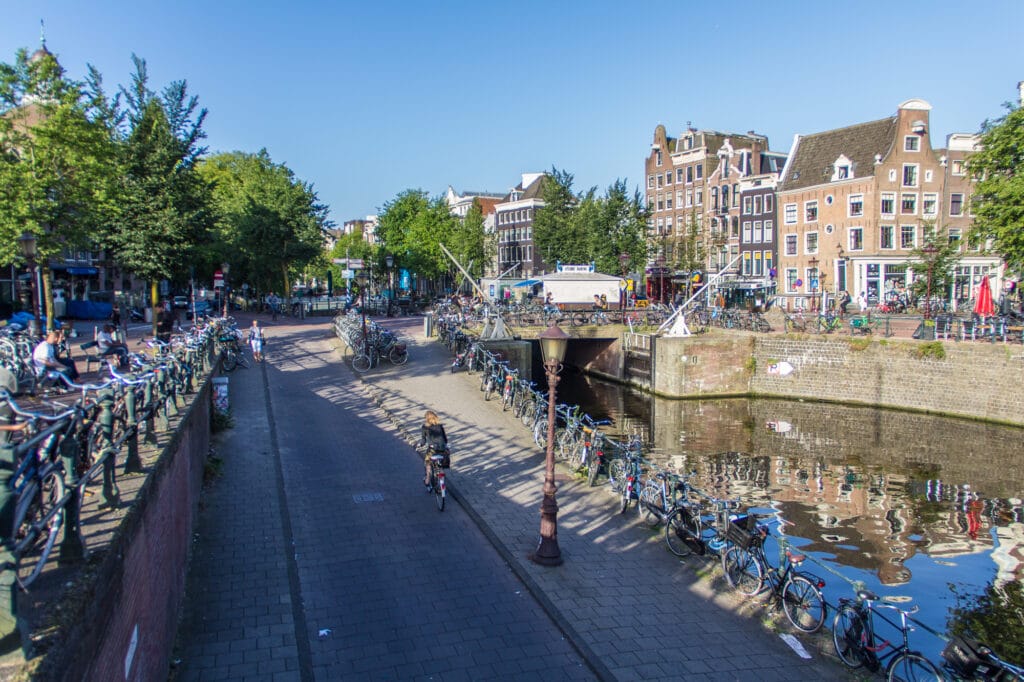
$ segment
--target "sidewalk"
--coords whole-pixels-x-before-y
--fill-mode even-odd
[[[422,336],[422,317],[378,321],[401,332],[410,342],[410,364],[396,369],[385,364],[363,375],[363,386],[411,441],[426,408],[441,414],[452,444],[453,468],[449,478],[452,496],[471,515],[509,565],[594,670],[604,679],[744,679],[777,680],[843,678],[846,671],[823,651],[831,650],[830,635],[800,638],[813,658],[804,660],[761,624],[766,617],[762,607],[735,600],[724,587],[716,562],[695,558],[678,560],[665,549],[662,532],[645,530],[633,512],[621,516],[605,487],[590,488],[563,469],[558,469],[559,543],[565,562],[558,568],[543,568],[526,559],[539,540],[539,516],[544,458],[521,425],[495,401],[483,402],[476,376],[449,373],[450,356],[442,344]]]

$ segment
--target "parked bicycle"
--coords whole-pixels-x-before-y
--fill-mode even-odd
[[[731,521],[725,537],[731,545],[722,556],[722,568],[728,583],[741,594],[753,596],[767,590],[772,605],[783,610],[787,618],[797,629],[807,633],[816,632],[825,623],[826,607],[821,590],[825,585],[825,581],[819,577],[798,568],[808,557],[785,548],[779,567],[773,566],[768,560],[764,548],[764,540],[770,536],[768,527],[757,525],[753,516],[747,515]]]
[[[871,672],[877,672],[884,663],[886,680],[925,680],[942,681],[943,676],[939,669],[922,654],[910,648],[909,634],[913,629],[911,615],[918,611],[918,606],[905,610],[894,605],[876,603],[881,599],[868,589],[858,590],[856,600],[841,598],[839,607],[833,621],[833,641],[837,655],[844,664],[853,669],[864,667]],[[895,643],[876,635],[875,616],[900,631],[901,641]],[[893,611],[897,614],[895,619],[890,619],[878,612],[883,609]]]

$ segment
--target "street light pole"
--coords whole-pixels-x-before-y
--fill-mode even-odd
[[[228,276],[230,268],[230,264],[224,261],[221,265],[223,276],[222,295],[224,299],[223,312],[223,317],[228,317],[228,295],[229,291],[228,282]]]
[[[817,289],[819,275],[818,274],[818,267],[819,261],[816,257],[812,257],[808,262],[811,271],[810,274],[810,278],[812,305],[812,310],[816,312],[818,310]]]
[[[556,487],[554,479],[554,441],[556,410],[556,387],[559,381],[559,373],[570,336],[560,329],[556,322],[538,336],[548,383],[548,403],[547,442],[545,462],[545,474],[541,507],[540,539],[537,549],[528,558],[535,563],[546,566],[557,566],[563,563],[557,539],[557,514]]]
[[[388,291],[387,312],[390,317],[391,307],[395,297],[394,288],[392,277],[392,270],[394,263],[394,255],[388,254],[385,258],[385,262],[387,270],[388,284]]]
[[[37,241],[35,235],[27,231],[20,236],[18,240],[21,251],[27,262],[31,277],[31,286],[32,302],[31,302],[33,318],[29,323],[29,333],[34,338],[38,338],[41,334],[42,304],[38,282],[38,268],[36,263],[37,251]]]

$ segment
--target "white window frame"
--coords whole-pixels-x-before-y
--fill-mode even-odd
[[[911,250],[916,248],[918,236],[917,226],[912,224],[900,224],[899,243],[899,249],[904,250]],[[912,238],[909,246],[905,244],[904,235],[906,234],[910,234]]]
[[[752,238],[752,222],[748,220],[742,222],[742,237],[741,242],[747,244],[753,243]]]
[[[759,215],[763,213],[763,208],[762,195],[757,195],[753,197],[752,207],[752,211],[754,215]]]
[[[896,241],[895,224],[885,224],[879,226],[879,250],[894,250],[896,247]],[[888,230],[890,241],[889,246],[886,246],[884,240],[884,235]]]
[[[798,223],[798,203],[786,203],[784,206],[784,224],[789,225],[793,225]]]
[[[896,216],[896,210],[895,205],[898,198],[896,192],[882,192],[880,199],[880,214],[883,216]],[[891,202],[892,210],[888,212],[885,211],[885,203],[887,199]]]
[[[764,238],[763,236],[764,243],[772,243],[774,240],[774,221],[770,219],[766,219],[764,222]]]
[[[862,217],[864,214],[864,194],[853,194],[848,196],[848,217]],[[859,203],[859,210],[855,211],[854,206],[855,203]]]
[[[956,193],[950,193],[949,212],[949,217],[962,217],[964,214],[964,203],[965,197],[964,193],[954,192]],[[959,213],[953,213],[954,199],[955,197],[959,197],[960,205],[960,209]]]
[[[934,193],[925,193],[922,197],[922,203],[921,208],[923,216],[928,216],[933,217],[938,215],[938,194]],[[929,210],[929,202],[931,202],[931,210]]]
[[[784,272],[784,284],[786,293],[799,293],[799,287],[794,284],[799,279],[798,274],[798,268],[786,268]]]
[[[804,232],[804,255],[818,255],[820,246],[819,236],[817,231]],[[813,240],[813,246],[810,244]]]
[[[817,223],[820,215],[818,204],[818,200],[810,200],[804,202],[803,210],[804,220],[805,223]],[[812,208],[814,213],[813,219],[808,217],[808,213]]]
[[[901,187],[915,188],[920,186],[920,164],[914,164],[904,163],[903,168],[901,179]],[[913,182],[907,184],[907,179],[908,171],[910,171],[913,177],[911,178]]]
[[[961,177],[966,175],[965,165],[965,161],[962,159],[956,159],[951,161],[951,174],[955,176],[961,176]]]
[[[900,194],[899,201],[900,199],[900,204],[899,215],[903,216],[918,215],[918,194],[915,192],[905,192]],[[909,212],[905,212],[903,207],[905,199],[912,198],[913,202],[913,211]]]
[[[764,212],[769,213],[773,211],[773,194],[764,194]]]
[[[908,135],[904,137],[904,151],[911,152],[920,152],[921,140],[918,135]]]
[[[703,206],[703,188],[697,188],[695,194],[695,206]]]
[[[859,252],[864,250],[864,244],[863,227],[850,227],[848,230],[848,236],[847,241],[848,247],[848,251],[855,252]],[[857,235],[857,240],[859,243],[859,247],[855,245],[854,235]]]
[[[750,215],[753,210],[753,197],[749,196],[744,196],[742,202],[742,213],[745,215]]]
[[[799,242],[798,235],[794,234],[786,234],[784,237],[784,255],[788,257],[794,257],[798,255]]]
[[[763,243],[763,221],[759,220],[755,220],[753,223],[753,233],[752,237],[753,243]]]

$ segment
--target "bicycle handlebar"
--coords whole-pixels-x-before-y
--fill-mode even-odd
[[[71,418],[75,415],[75,408],[72,407],[65,411],[55,414],[38,413],[27,410],[19,406],[7,390],[0,388],[0,399],[5,399],[14,413],[27,419],[44,421],[52,423]]]

